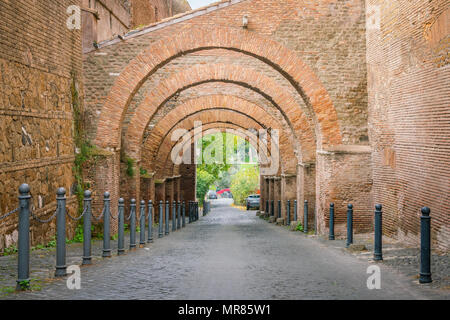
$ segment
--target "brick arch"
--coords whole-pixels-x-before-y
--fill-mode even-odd
[[[215,131],[226,132],[231,129],[235,135],[245,139],[247,136],[240,131],[246,130],[238,125],[227,123],[210,123],[203,127],[202,135],[208,135],[210,131],[215,130]],[[173,164],[173,163],[166,160],[166,166],[163,172],[166,173],[170,173],[166,176],[176,175],[175,169],[178,165]],[[262,155],[258,155],[266,161],[269,159],[270,152],[271,150],[266,146]],[[249,143],[258,151],[258,142],[251,137],[249,137]],[[200,137],[197,135],[193,135],[191,141],[188,143],[194,143]],[[175,142],[172,148],[176,145],[177,142]],[[189,130],[192,132],[194,129]]]
[[[170,150],[167,154],[167,152],[162,155],[158,153],[154,159],[152,163],[159,163],[164,165],[165,170],[163,171],[166,176],[169,172],[167,168],[174,167],[174,165],[170,159],[170,154],[174,147],[181,141],[176,141],[174,142],[169,139],[164,139],[163,143],[170,144]],[[212,130],[218,128],[232,127],[233,126],[242,130],[247,130],[248,128],[241,125],[230,122],[222,121],[215,121],[205,124],[209,128],[202,131]],[[267,160],[271,159],[269,157],[270,153],[269,144],[266,144],[263,155],[263,159]],[[283,169],[281,168],[286,167],[283,154],[279,153],[281,158],[280,165],[280,173]],[[258,150],[258,146],[257,148],[258,141],[253,141],[252,145]],[[195,128],[191,128],[187,130],[192,134]],[[239,136],[244,137],[244,135],[242,134]],[[191,138],[195,139],[196,135]],[[275,147],[279,150],[278,146]],[[204,110],[200,112],[206,112]],[[166,147],[166,151],[169,150]],[[290,166],[293,167],[293,165]]]
[[[228,124],[233,124],[243,128],[251,128],[260,129],[264,127],[244,114],[233,110],[203,110],[196,114],[186,118],[180,122],[174,129],[183,128],[190,131],[194,126],[194,121],[202,121],[202,123],[207,125],[215,123],[219,125]],[[170,154],[173,148],[178,142],[172,142],[169,134],[162,142],[158,153],[152,164],[151,170],[155,171],[158,175],[168,170],[163,171],[163,168],[171,165]],[[280,170],[296,170],[296,165],[297,161],[291,161],[292,163],[288,161],[293,159],[287,159],[280,154]],[[289,166],[288,169],[284,165]]]
[[[298,142],[301,147],[301,154],[302,161],[314,161],[316,153],[316,142],[314,131],[311,127],[307,116],[300,108],[293,97],[289,93],[286,89],[278,85],[276,81],[252,69],[236,65],[212,64],[207,64],[203,65],[197,65],[179,72],[168,78],[162,81],[150,92],[145,97],[139,106],[137,107],[126,132],[124,142],[127,142],[124,146],[125,153],[137,158],[143,137],[144,132],[153,116],[161,107],[165,103],[178,93],[191,87],[208,82],[223,82],[232,83],[246,87],[262,95],[267,99],[278,109],[279,109],[292,129],[295,137],[294,144]]]
[[[280,134],[280,151],[284,157],[294,159],[298,161],[295,154],[293,144],[294,138],[291,132],[283,128],[276,118],[269,114],[260,106],[244,99],[233,96],[223,95],[208,95],[188,100],[178,106],[172,110],[159,121],[152,130],[150,135],[146,139],[144,151],[142,157],[137,157],[143,159],[148,159],[153,161],[163,140],[172,132],[175,126],[184,119],[202,110],[216,110],[225,109],[234,110],[238,112],[245,110],[245,114],[266,128],[271,128],[279,130]]]
[[[175,36],[162,39],[153,43],[127,65],[115,82],[107,98],[98,122],[98,128],[95,142],[98,146],[106,148],[120,148],[122,123],[130,102],[143,83],[160,68],[182,55],[198,51],[214,49],[223,49],[235,51],[254,57],[270,65],[288,80],[300,94],[309,108],[313,111],[318,148],[341,144],[342,140],[336,111],[332,101],[327,91],[315,73],[292,51],[277,42],[240,29],[215,26],[211,27],[200,25],[183,31]],[[294,120],[300,110],[287,108],[283,108],[290,119]],[[276,95],[280,98],[284,97]]]

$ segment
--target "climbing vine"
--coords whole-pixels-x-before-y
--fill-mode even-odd
[[[73,115],[74,139],[76,150],[74,165],[73,170],[74,176],[76,183],[76,188],[75,192],[77,196],[79,205],[78,207],[81,214],[83,209],[84,191],[85,185],[84,187],[83,175],[82,171],[83,165],[89,158],[90,150],[92,147],[85,139],[82,113],[78,89],[77,87],[76,78],[75,74],[72,74],[71,93],[72,111]]]

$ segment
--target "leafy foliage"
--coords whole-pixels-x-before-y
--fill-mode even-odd
[[[296,229],[294,230],[299,231],[303,232],[304,230],[303,225],[299,222],[297,225]]]
[[[206,194],[210,189],[211,185],[215,182],[216,179],[215,176],[210,173],[202,168],[197,168],[197,198],[201,201],[200,206],[203,202],[203,200]]]
[[[129,177],[134,177],[135,173],[135,160],[131,158],[128,157],[125,159],[127,166],[126,172]]]

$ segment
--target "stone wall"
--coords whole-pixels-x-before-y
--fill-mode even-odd
[[[450,245],[450,223],[448,209],[450,205],[450,107],[450,78],[449,59],[450,27],[449,20],[450,14],[449,3],[445,0],[425,1],[421,0],[378,1],[370,0],[367,4],[368,17],[367,44],[369,107],[369,116],[370,139],[374,149],[372,155],[374,202],[383,204],[383,218],[386,234],[397,237],[401,240],[415,245],[419,244],[421,207],[428,206],[431,210],[432,239],[435,246],[448,251]]]
[[[27,183],[31,186],[32,206],[34,213],[44,219],[50,216],[56,210],[56,189],[63,186],[67,191],[68,209],[72,215],[77,215],[78,203],[75,193],[75,181],[72,171],[75,153],[74,136],[74,113],[83,114],[83,86],[82,81],[81,34],[80,30],[69,30],[65,24],[69,16],[66,11],[70,5],[80,5],[78,0],[45,1],[22,0],[20,1],[0,1],[0,191],[0,215],[18,207],[18,186],[23,183]],[[0,222],[0,251],[16,244],[18,215],[16,214]],[[48,224],[31,223],[31,245],[48,242],[55,234],[55,220]],[[75,223],[69,220],[67,234],[69,238],[74,237]]]

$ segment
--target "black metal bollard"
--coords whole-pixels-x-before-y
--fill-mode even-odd
[[[29,288],[29,278],[30,244],[30,200],[31,198],[29,185],[23,183],[19,188],[19,221],[18,254],[18,269],[17,290],[25,290]]]
[[[55,277],[63,277],[67,275],[66,256],[66,198],[65,196],[67,191],[63,188],[59,188],[57,191],[57,211],[58,209],[57,218],[57,238],[56,261],[56,268]]]
[[[148,236],[147,243],[153,243],[153,224],[154,220],[153,215],[153,205],[152,200],[149,200],[148,205]]]
[[[191,223],[191,201],[189,201],[187,207],[187,211],[188,223]]]
[[[329,226],[329,240],[335,240],[334,225],[334,212],[335,208],[334,207],[334,203],[331,203],[330,205],[330,209]]]
[[[173,201],[172,208],[172,232],[176,231],[176,211],[177,213],[176,205],[176,201]]]
[[[125,216],[124,212],[125,208],[125,200],[122,198],[119,199],[118,212],[118,255],[123,255],[125,254],[124,241],[124,232]]]
[[[163,229],[163,202],[161,199],[159,206],[159,220],[158,224],[159,228],[159,233],[158,237],[161,238],[164,236]]]
[[[304,202],[304,226],[303,230],[305,234],[306,233],[308,232],[308,202],[306,199]]]
[[[269,200],[266,200],[266,202],[265,213],[269,214],[270,210],[269,205]]]
[[[181,229],[181,203],[179,200],[177,208],[177,230]]]
[[[290,226],[290,222],[291,208],[291,201],[289,200],[287,200],[287,206],[286,225],[289,226]]]
[[[374,235],[374,260],[377,261],[383,260],[382,255],[382,205],[378,203],[375,207],[374,228],[375,226]]]
[[[130,213],[130,250],[135,249],[136,247],[136,200],[134,199],[131,200]]]
[[[195,203],[196,215],[196,221],[200,220],[199,219],[199,202],[197,202]]]
[[[431,225],[430,208],[424,206],[421,210],[422,215],[421,218],[421,251],[420,274],[419,283],[432,283],[431,270]]]
[[[87,190],[84,194],[84,209],[85,213],[83,219],[83,252],[82,265],[88,265],[92,264],[91,247],[91,211],[92,195],[91,191]]]
[[[140,245],[141,247],[145,246],[146,241],[145,238],[146,219],[146,202],[143,200],[142,199],[140,206],[140,224],[139,222],[140,228]]]
[[[294,221],[297,222],[298,220],[298,207],[297,200],[294,200]]]
[[[274,200],[271,200],[271,214],[269,215],[274,216]]]
[[[347,238],[346,247],[349,247],[353,242],[353,206],[352,204],[348,204],[347,217]]]
[[[186,225],[186,204],[184,201],[182,204],[182,227],[184,228]]]
[[[102,257],[104,258],[111,257],[110,235],[110,214],[111,216],[110,207],[110,194],[111,193],[107,192],[104,195],[104,214],[103,218],[104,223],[103,228],[103,250]]]
[[[169,235],[170,229],[169,222],[170,224],[169,210],[170,204],[168,200],[166,201],[165,214],[165,235]]]

